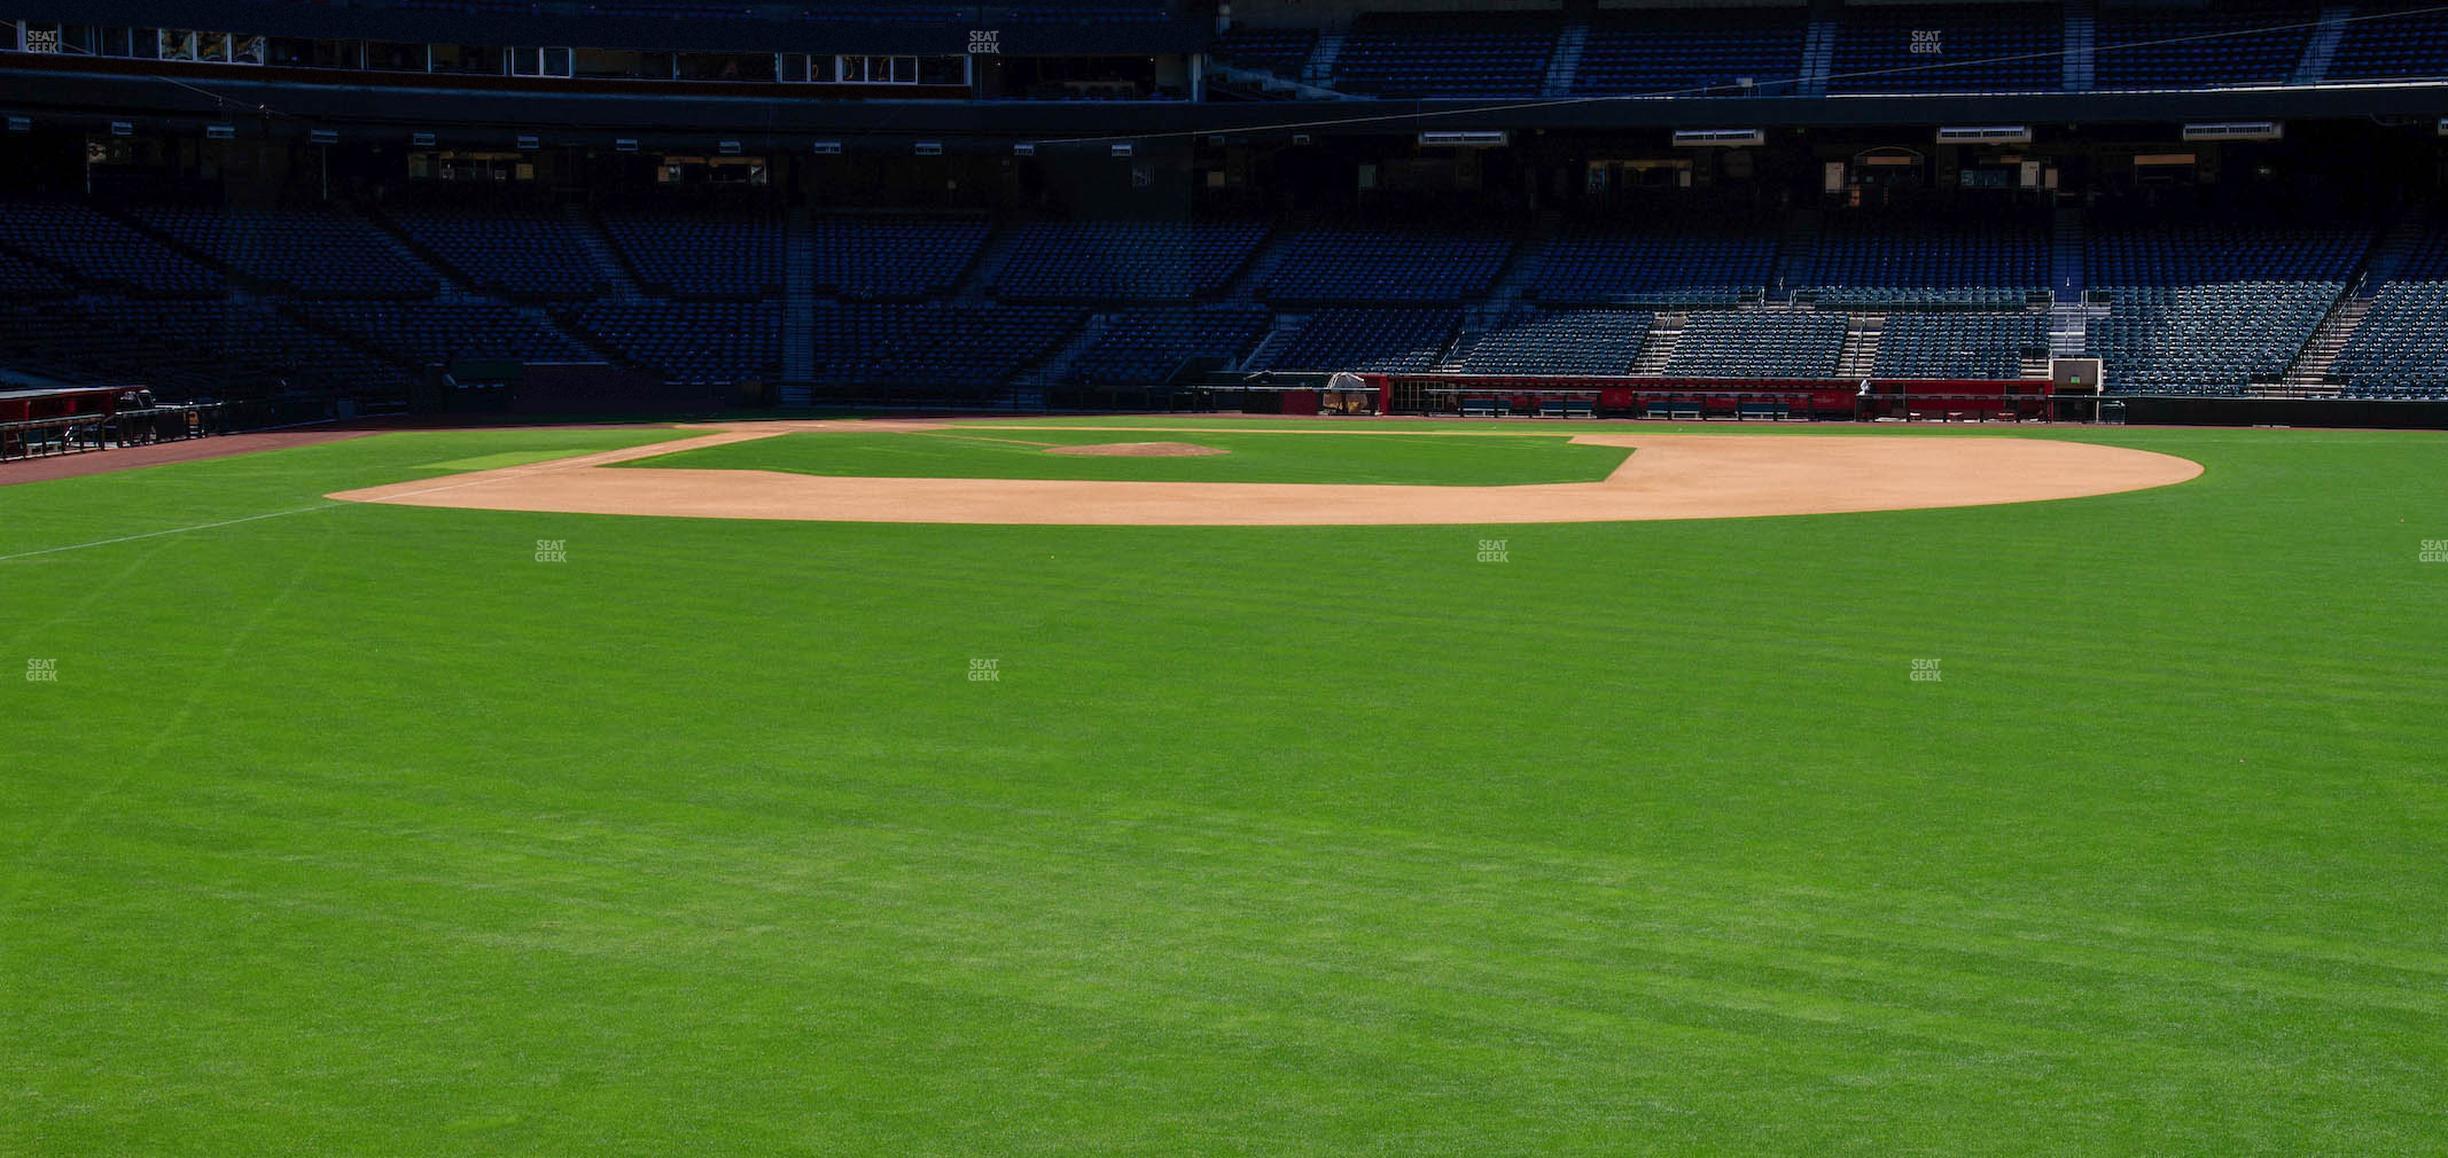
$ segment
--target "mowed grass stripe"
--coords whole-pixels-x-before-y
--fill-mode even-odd
[[[1803,1016],[1807,1018],[1827,1018],[1831,1021],[1845,1021],[1856,1024],[1863,1020],[1863,1015],[1856,1009],[1838,1004],[1821,1009],[1821,1000],[1795,1009],[1782,1009],[1782,1001],[1777,1001],[1774,996],[1743,996],[1743,987],[1734,987],[1730,979],[1726,979],[1729,988],[1720,998],[1710,1002],[1715,1005],[1720,1001],[1729,1001],[1740,1009],[1758,1014],[1769,1011],[1778,1016]],[[906,913],[906,916],[897,916],[890,921],[911,921],[913,928],[946,928],[945,913]],[[925,871],[932,876],[945,876],[945,865],[938,859],[929,859],[925,864]],[[1869,1018],[1868,1029],[1885,1033],[1897,1033],[1897,1029],[1890,1026],[1879,1026],[1875,1018]],[[1635,984],[1652,989],[1660,987],[1655,978],[1644,974]],[[1463,962],[1431,962],[1442,970],[1451,967],[1470,968]],[[517,867],[520,876],[537,876],[534,867]],[[1506,988],[1510,993],[1520,988],[1520,979],[1513,979],[1513,982],[1506,982]],[[1269,964],[1264,960],[1252,960],[1247,964],[1256,967]],[[1224,952],[1221,960],[1234,960],[1234,952]],[[1542,985],[1542,989],[1552,989],[1554,983],[1551,976],[1550,981]],[[1655,972],[1655,962],[1647,962],[1651,972]],[[842,928],[832,928],[829,933],[842,933]],[[911,837],[918,837],[918,832],[911,832]],[[928,842],[928,847],[935,847],[932,842]],[[1711,974],[1722,976],[1711,969]],[[505,872],[513,867],[503,867]],[[668,940],[668,938],[656,938],[656,940]],[[640,945],[647,948],[652,945]]]

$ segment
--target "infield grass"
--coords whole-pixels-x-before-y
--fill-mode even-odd
[[[634,468],[754,469],[832,476],[1058,479],[1322,484],[1326,483],[1481,486],[1600,481],[1619,467],[1630,452],[1625,448],[1574,444],[1564,435],[1453,438],[1424,434],[1237,433],[1213,429],[1140,435],[1115,432],[975,426],[901,433],[800,433],[684,451],[621,465]],[[1156,441],[1195,445],[1224,452],[1207,456],[1161,457],[1079,456],[1048,453],[1050,448]]]
[[[2448,564],[2419,563],[2425,540],[2448,540],[2448,439],[2422,434],[2291,431],[2055,431],[2197,458],[2207,474],[2178,488],[2025,506],[1719,521],[1505,527],[1063,528],[695,521],[328,504],[323,493],[672,436],[646,429],[411,433],[0,490],[0,768],[0,1152],[962,1153],[2414,1153],[2448,1144]]]

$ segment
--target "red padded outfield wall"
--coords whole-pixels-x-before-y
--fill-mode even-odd
[[[107,387],[103,388],[71,388],[13,391],[0,391],[0,423],[87,416],[107,416],[117,412],[117,398],[124,388]]]
[[[1989,417],[2009,407],[2008,394],[2020,396],[2011,406],[2024,413],[2038,413],[2046,404],[2037,399],[2054,391],[2045,380],[1957,380],[1691,379],[1608,376],[1405,374],[1368,374],[1362,376],[1379,390],[1380,409],[1389,413],[1394,397],[1416,390],[1434,392],[1428,396],[1458,405],[1463,398],[1503,400],[1518,411],[1533,409],[1540,401],[1563,397],[1589,398],[1601,413],[1637,413],[1654,402],[1691,402],[1709,416],[1734,416],[1745,403],[1783,404],[1797,415],[1851,418],[1915,412],[1934,418],[1952,414]]]

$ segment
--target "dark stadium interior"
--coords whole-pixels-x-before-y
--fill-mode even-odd
[[[273,399],[352,412],[478,405],[524,366],[593,364],[754,405],[897,401],[995,408],[1174,405],[1184,387],[1266,372],[1608,377],[1628,381],[2048,381],[2053,358],[2101,357],[2106,391],[2140,398],[2448,399],[2448,223],[2437,212],[2448,119],[2448,36],[2437,14],[2367,6],[2035,4],[1615,8],[1578,2],[1469,13],[1355,6],[1044,2],[1010,6],[454,2],[15,5],[0,52],[0,371],[24,385],[141,382],[169,398]]]

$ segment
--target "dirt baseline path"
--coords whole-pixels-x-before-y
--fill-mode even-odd
[[[1480,487],[1396,485],[1208,483],[956,478],[829,477],[754,470],[604,469],[616,463],[802,431],[892,432],[936,428],[936,423],[782,422],[710,429],[703,437],[453,477],[336,493],[337,500],[492,510],[809,521],[1050,525],[1352,525],[1511,524],[1745,517],[1987,505],[2092,496],[2170,485],[2196,478],[2203,468],[2188,459],[2126,448],[2021,437],[1788,436],[1615,433],[1573,435],[1577,443],[1634,448],[1625,464],[1601,482]],[[1358,428],[1264,433],[1373,433]],[[1110,428],[1144,436],[1161,428]]]

